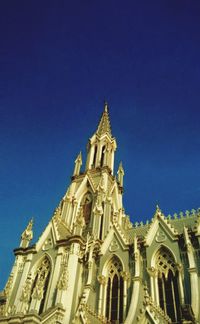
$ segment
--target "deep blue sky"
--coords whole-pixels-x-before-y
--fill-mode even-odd
[[[84,154],[88,138],[94,133],[102,111],[104,99],[108,100],[113,134],[117,138],[116,167],[122,159],[125,171],[125,182],[124,205],[133,222],[152,218],[157,202],[166,214],[200,207],[200,121],[200,1],[171,0],[165,1],[103,1],[31,1],[5,1],[0,2],[0,136],[1,142],[0,179],[1,220],[0,233],[0,288],[3,287],[13,261],[12,249],[19,246],[20,236],[31,217],[35,219],[34,234],[36,240],[41,233],[68,186],[74,165],[74,160],[80,149]]]

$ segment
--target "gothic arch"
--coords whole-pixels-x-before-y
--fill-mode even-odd
[[[30,270],[30,272],[33,276],[37,270],[37,269],[45,257],[46,258],[49,260],[49,261],[51,269],[53,269],[54,263],[52,258],[50,254],[46,252],[44,253],[40,256],[40,257],[33,265]]]
[[[90,191],[86,191],[84,195],[83,195],[80,203],[80,207],[82,208],[84,220],[85,220],[85,225],[87,226],[90,222],[92,210],[93,200],[93,196],[91,192]]]
[[[166,314],[171,318],[172,322],[180,323],[180,292],[179,282],[178,278],[179,274],[177,267],[176,259],[174,255],[171,250],[167,246],[161,245],[154,254],[151,270],[154,272],[154,287],[151,289],[155,288],[157,302],[164,312]]]
[[[125,269],[125,266],[123,261],[120,256],[115,253],[111,254],[113,255],[110,255],[104,264],[102,270],[102,275],[106,276],[107,274],[107,270],[109,266],[109,265],[112,261],[112,259],[116,258],[117,260],[118,258],[122,266],[122,271],[126,270]]]
[[[99,308],[99,314],[103,314],[111,323],[118,323],[118,324],[122,323],[125,318],[126,313],[127,297],[127,284],[124,282],[128,279],[125,277],[124,264],[118,256],[113,254],[110,257],[103,266],[102,273],[98,278],[100,283]]]
[[[29,302],[30,306],[30,310],[34,309],[35,310],[40,314],[44,311],[44,308],[46,303],[46,299],[50,282],[50,278],[52,271],[52,265],[51,258],[45,252],[45,255],[38,260],[38,261],[31,270],[32,276],[33,276],[30,294],[30,298]]]
[[[168,250],[171,254],[172,255],[175,262],[177,262],[177,260],[176,256],[172,250],[171,248],[170,248],[166,245],[162,243],[162,244],[159,245],[155,250],[152,255],[151,260],[151,267],[156,267],[156,256],[160,249],[161,250],[162,248]]]

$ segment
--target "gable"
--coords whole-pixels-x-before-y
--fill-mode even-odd
[[[171,241],[176,241],[178,238],[178,234],[177,230],[173,227],[161,212],[159,208],[158,207],[154,216],[153,221],[150,225],[150,226],[145,237],[145,244],[146,246],[150,246],[155,239],[157,243],[160,243],[166,241],[167,239]]]

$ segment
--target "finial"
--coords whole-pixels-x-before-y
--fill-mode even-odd
[[[81,150],[77,157],[75,161],[76,162],[82,162],[82,155]]]
[[[32,218],[29,223],[25,230],[24,231],[21,236],[21,240],[20,247],[26,248],[30,245],[29,244],[33,237],[33,233],[32,229],[33,225],[33,218]]]
[[[107,112],[108,112],[108,105],[107,101],[104,101],[104,111]]]
[[[161,210],[158,204],[156,206],[156,214],[161,214]]]
[[[124,174],[124,171],[123,166],[121,161],[119,164],[118,172],[120,172]]]
[[[160,208],[158,204],[156,206],[156,211],[160,211]]]

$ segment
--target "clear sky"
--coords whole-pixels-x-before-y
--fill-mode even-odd
[[[1,205],[0,228],[0,289],[4,284],[13,263],[13,249],[19,246],[20,236],[31,217],[34,217],[34,240],[38,238],[48,222],[69,184],[76,156],[82,150],[84,157],[88,138],[94,133],[103,109],[103,103],[105,99],[109,102],[112,131],[118,143],[116,155],[116,169],[121,159],[125,170],[124,185],[124,207],[133,222],[151,219],[158,203],[165,214],[173,213],[200,207],[200,30],[200,1],[157,0],[131,1],[106,0],[64,1],[6,0],[0,2],[0,139],[1,143],[0,176],[0,195]]]

